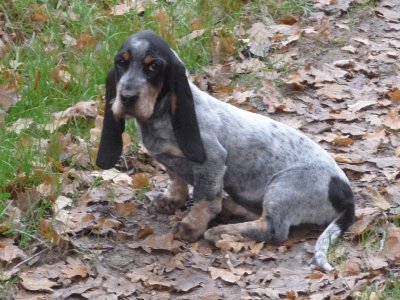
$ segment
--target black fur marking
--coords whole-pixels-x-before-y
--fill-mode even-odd
[[[122,150],[123,143],[122,140],[122,134],[124,130],[125,126],[124,120],[116,120],[111,109],[112,103],[116,96],[116,76],[114,68],[108,73],[106,84],[106,97],[105,95],[106,104],[104,116],[103,131],[102,129],[101,139],[96,161],[96,165],[103,169],[109,169],[115,166],[120,157]]]
[[[341,217],[336,222],[340,228],[342,232],[346,231],[349,226],[354,222],[355,218],[355,207],[353,194],[350,187],[348,183],[338,177],[332,177],[329,184],[329,200],[335,210],[339,213],[343,213]]]

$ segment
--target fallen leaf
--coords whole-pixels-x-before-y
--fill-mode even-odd
[[[77,277],[85,278],[88,274],[88,269],[85,264],[84,264],[78,259],[74,259],[70,257],[66,259],[68,263],[61,269],[61,273],[65,275],[65,277],[71,279]]]
[[[347,137],[338,137],[333,141],[336,145],[343,146],[348,146],[352,144],[353,144],[353,140],[351,138]]]
[[[390,205],[382,194],[377,190],[373,188],[371,188],[372,199],[375,206],[383,210],[387,210],[390,209],[391,206]]]
[[[389,99],[395,103],[399,103],[400,105],[400,89],[396,87],[395,88],[389,91],[388,94]]]
[[[212,278],[212,279],[216,280],[215,279],[219,278],[227,282],[231,283],[235,283],[239,281],[241,277],[232,273],[231,271],[224,269],[217,268],[210,266],[208,269]]]
[[[226,235],[222,235],[222,239],[217,241],[215,245],[220,249],[223,251],[232,251],[235,253],[241,252],[242,250],[246,250],[251,249],[251,248],[256,242],[252,240],[248,241],[243,241],[243,239],[239,237],[235,236]]]
[[[393,130],[400,130],[400,118],[399,113],[397,109],[390,109],[387,113],[386,117],[383,122],[383,124]]]
[[[388,266],[386,259],[379,256],[369,256],[367,259],[367,260],[369,267],[370,270],[377,270],[385,268]]]
[[[130,185],[132,184],[132,180],[131,176],[128,175],[117,170],[113,168],[113,169],[97,171],[93,171],[90,175],[94,177],[99,177],[106,181],[110,180],[116,184],[123,185]]]
[[[264,23],[258,22],[253,24],[247,32],[249,39],[248,43],[250,52],[255,55],[261,57],[265,57],[268,52],[272,44],[270,40],[273,36],[273,32]]]
[[[149,174],[145,173],[138,173],[131,176],[132,180],[132,184],[133,188],[140,189],[145,189],[150,188],[151,184],[150,182],[150,178]]]
[[[147,236],[145,240],[139,242],[135,242],[128,244],[128,247],[134,249],[141,248],[148,253],[151,253],[153,249],[154,250],[165,250],[171,252],[177,252],[183,245],[183,243],[179,241],[175,240],[174,241],[173,234],[170,232],[168,233],[160,236],[152,235]]]
[[[356,215],[357,219],[355,223],[352,224],[348,230],[351,234],[357,236],[359,235],[366,230],[371,223],[376,219],[380,212],[381,211],[377,208],[366,208],[368,209],[358,210],[356,211]]]
[[[155,233],[154,232],[154,229],[148,225],[146,224],[147,225],[142,225],[137,231],[136,235],[138,239],[142,239],[145,238],[151,234]]]
[[[21,280],[21,285],[26,289],[32,291],[44,291],[51,292],[54,290],[51,288],[60,285],[56,282],[48,279],[49,278],[37,277],[36,274],[29,271],[26,272],[23,272],[19,274],[19,276]]]
[[[400,228],[391,223],[388,223],[386,231],[387,231],[387,235],[386,237],[382,254],[391,260],[398,262],[400,262]]]
[[[361,268],[362,266],[362,262],[360,258],[356,257],[352,257],[352,258],[346,260],[338,266],[337,267],[341,276],[355,276],[360,274],[362,270]]]
[[[0,109],[3,109],[4,111],[8,111],[14,104],[18,102],[19,98],[17,92],[16,87],[8,85],[9,84],[3,84],[1,85],[0,86]]]
[[[12,244],[15,242],[11,239],[7,238],[1,238],[0,241],[0,261],[5,262],[6,266],[18,261],[22,260],[28,257],[27,256],[18,246]]]
[[[348,107],[351,111],[356,112],[357,112],[365,108],[373,105],[377,103],[376,101],[372,100],[360,100],[353,104],[348,105]]]
[[[123,203],[115,203],[115,204],[112,208],[113,211],[120,215],[125,217],[132,216],[138,211],[138,209],[135,204],[134,204],[131,202],[125,202]]]
[[[197,287],[202,286],[202,283],[206,282],[205,281],[205,280],[201,275],[193,273],[187,272],[173,284],[175,290],[179,292],[188,292]]]

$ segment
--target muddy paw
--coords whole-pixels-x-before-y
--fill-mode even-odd
[[[200,229],[195,227],[195,224],[190,224],[185,222],[181,222],[176,225],[173,231],[174,235],[175,238],[179,240],[185,240],[189,242],[194,242],[198,240],[198,239],[202,237],[204,231]]]
[[[182,201],[177,201],[174,199],[169,198],[165,195],[164,194],[160,194],[152,203],[152,207],[154,208],[156,212],[166,214],[173,214],[176,210],[182,206]]]

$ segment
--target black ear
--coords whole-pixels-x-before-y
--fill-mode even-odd
[[[178,59],[174,57],[172,65],[170,67],[170,86],[172,94],[171,95],[171,116],[174,133],[178,144],[185,157],[191,161],[198,163],[202,163],[206,160],[206,156],[198,125],[193,97],[185,71],[185,67]]]
[[[99,148],[96,161],[97,166],[103,169],[109,169],[115,166],[121,155],[123,145],[122,138],[122,134],[125,128],[125,121],[122,119],[117,119],[115,118],[111,109],[113,102],[116,96],[116,76],[114,68],[108,73],[106,84],[106,93],[105,98],[106,102],[103,126]]]

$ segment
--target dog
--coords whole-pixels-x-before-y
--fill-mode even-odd
[[[124,43],[115,57],[114,66],[108,74],[106,82],[106,102],[103,127],[96,164],[103,169],[112,168],[120,158],[122,147],[122,136],[127,118],[135,118],[144,145],[152,157],[165,166],[169,176],[169,183],[166,192],[154,202],[154,207],[160,212],[171,213],[184,205],[188,195],[188,184],[193,186],[193,205],[188,213],[175,228],[174,233],[176,238],[193,242],[202,237],[215,243],[225,234],[280,244],[287,239],[290,227],[306,223],[328,225],[316,241],[314,261],[325,272],[333,270],[327,259],[329,244],[337,239],[355,220],[355,204],[349,180],[330,155],[320,146],[299,131],[265,116],[249,112],[218,100],[200,89],[188,80],[183,62],[161,37],[148,30],[131,35]],[[219,225],[208,229],[209,224],[221,211],[241,214],[246,218],[245,222],[233,224]],[[224,190],[230,197],[222,197]]]

